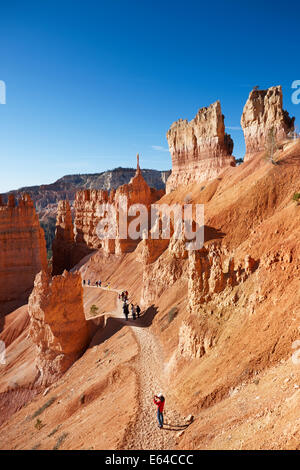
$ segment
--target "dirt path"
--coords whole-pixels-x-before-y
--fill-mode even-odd
[[[183,419],[179,417],[175,410],[171,409],[168,403],[167,385],[164,375],[164,362],[163,353],[157,340],[147,327],[143,327],[143,318],[135,320],[125,320],[122,309],[122,301],[117,299],[117,308],[109,314],[115,317],[132,329],[134,335],[139,346],[139,355],[135,366],[138,378],[139,388],[138,394],[139,398],[139,412],[134,427],[130,430],[126,440],[126,448],[131,449],[144,449],[142,450],[164,449],[168,450],[174,448],[175,444],[175,437],[178,432],[186,427]],[[166,402],[164,413],[164,428],[159,430],[156,415],[156,407],[153,402],[153,395],[161,392],[165,395]],[[110,290],[119,293],[118,290],[110,288]]]

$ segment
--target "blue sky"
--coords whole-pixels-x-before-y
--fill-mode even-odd
[[[292,81],[300,79],[299,60],[299,4],[290,2],[280,6],[274,2],[239,2],[162,1],[125,0],[97,1],[12,1],[1,4],[0,19],[0,79],[6,82],[6,105],[0,104],[0,156],[1,160],[0,193],[27,185],[51,183],[65,174],[98,172],[119,166],[135,166],[137,151],[141,156],[141,166],[145,168],[168,169],[172,166],[165,135],[172,122],[180,118],[192,119],[199,108],[220,100],[227,130],[235,141],[234,155],[241,158],[245,152],[243,134],[239,128],[242,110],[251,89],[257,84],[262,88],[282,84],[284,94],[284,106],[296,119],[296,124],[300,124],[300,105],[291,103]]]

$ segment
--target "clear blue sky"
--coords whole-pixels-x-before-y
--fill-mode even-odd
[[[165,135],[171,123],[180,118],[192,119],[199,108],[220,99],[227,127],[235,142],[234,155],[241,158],[244,153],[244,138],[239,126],[242,110],[252,86],[258,85],[262,88],[282,84],[284,94],[284,107],[300,122],[300,105],[291,104],[292,82],[300,78],[299,55],[299,3],[294,2],[254,1],[249,2],[225,1],[203,2],[186,0],[158,1],[102,0],[18,1],[1,2],[0,19],[0,79],[5,81],[7,89],[7,103],[0,106],[0,193],[27,185],[51,183],[65,174],[98,172],[119,166],[135,166],[137,151],[141,156],[141,166],[145,168],[167,169],[172,166]]]

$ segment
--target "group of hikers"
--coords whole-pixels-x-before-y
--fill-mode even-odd
[[[89,278],[87,281],[84,278],[82,282],[84,287],[85,285],[86,287],[86,285],[90,287],[93,286]],[[98,287],[102,287],[102,282],[100,279],[99,281],[95,281],[94,286]],[[110,289],[110,283],[107,283],[105,287],[108,289]]]
[[[129,303],[128,296],[128,291],[123,291],[119,296],[119,300],[123,300],[123,312],[126,319],[127,320],[128,320],[129,314],[130,312],[134,321],[136,318],[140,318],[141,309],[140,309],[139,305],[134,305],[133,303]]]
[[[129,296],[128,291],[122,291],[118,296],[119,300],[122,300],[123,304],[123,312],[127,321],[130,312],[133,320],[140,318],[141,310],[138,304],[134,305],[133,303],[129,303],[128,296]],[[164,423],[163,412],[165,403],[165,399],[161,392],[157,395],[154,395],[153,401],[157,408],[157,414],[158,426],[161,430],[163,427],[163,421]],[[87,285],[91,287],[91,282],[89,278],[87,281],[83,278],[83,286]],[[95,282],[94,286],[99,287],[103,286],[102,285],[102,281],[100,280]],[[107,284],[107,289],[111,285]]]
[[[83,279],[83,286],[88,285],[86,286],[91,286],[91,282],[89,278],[87,281],[87,283],[85,279]],[[95,281],[94,285],[97,287],[101,287],[102,286],[102,282],[100,279],[99,281]]]

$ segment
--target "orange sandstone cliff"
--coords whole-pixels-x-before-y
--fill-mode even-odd
[[[289,133],[294,130],[294,119],[289,116],[288,112],[283,109],[282,86],[275,86],[265,90],[261,90],[255,89],[250,92],[248,99],[244,107],[241,119],[241,124],[244,132],[246,148],[245,161],[251,158],[257,153],[264,150],[268,133],[272,128],[274,132],[274,138],[279,142],[285,139]]]
[[[222,115],[220,102],[217,101],[208,107],[201,108],[193,120],[189,121],[180,119],[172,124],[167,134],[167,138],[172,159],[172,172],[167,181],[166,189],[167,193],[174,189],[181,184],[189,184],[195,182],[199,182],[216,178],[223,170],[229,166],[235,166],[235,160],[232,156],[233,146],[233,142],[230,136],[225,133],[224,116]]]
[[[40,226],[38,218],[31,198],[25,193],[16,204],[14,196],[10,196],[7,205],[3,205],[0,199],[0,316],[7,313],[23,303],[25,303],[33,287],[34,279],[37,273],[42,269],[47,269],[47,260],[45,240],[43,230]]]
[[[37,348],[36,366],[39,374],[38,381],[44,385],[56,381],[78,358],[84,351],[88,344],[90,338],[89,328],[83,311],[83,289],[80,275],[65,272],[60,276],[51,277],[43,271],[36,276],[33,291],[29,299],[28,310],[30,318],[30,328],[29,333]]]

